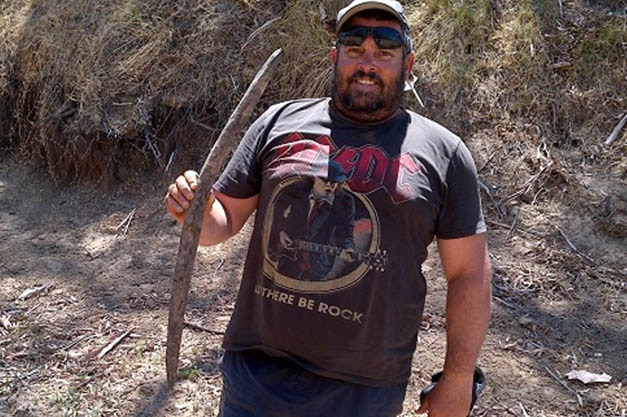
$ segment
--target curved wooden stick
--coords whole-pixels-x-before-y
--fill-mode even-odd
[[[167,388],[172,389],[176,380],[184,316],[192,273],[201,231],[204,208],[212,188],[220,173],[221,168],[231,152],[239,142],[241,132],[266,88],[278,63],[278,58],[281,54],[281,49],[277,49],[266,61],[260,69],[233,113],[230,117],[206,159],[200,172],[198,185],[185,218],[181,234],[170,298],[168,333],[166,351]]]
[[[605,142],[605,145],[612,145],[614,141],[618,138],[620,132],[627,122],[627,113],[626,113],[618,124],[614,129],[610,135]]]

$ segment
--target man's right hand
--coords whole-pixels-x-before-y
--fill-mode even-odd
[[[220,243],[231,237],[239,231],[252,213],[256,209],[259,198],[258,194],[245,198],[233,198],[212,189],[204,206],[202,229],[199,244],[204,246],[208,246]],[[176,179],[168,188],[164,201],[167,211],[179,224],[184,225],[186,214],[196,194],[196,190],[200,184],[199,174],[191,169]]]
[[[185,215],[190,206],[190,203],[194,196],[194,191],[198,188],[199,176],[197,172],[192,170],[188,170],[177,178],[174,183],[170,184],[166,195],[164,201],[166,208],[172,217],[178,222],[182,224],[184,221]]]

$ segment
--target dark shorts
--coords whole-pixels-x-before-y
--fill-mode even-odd
[[[239,352],[231,351],[225,352],[222,362],[223,386],[219,417],[393,417],[401,412],[407,384],[382,387],[371,387],[322,377],[312,373],[289,359],[272,357],[261,352],[252,350]]]

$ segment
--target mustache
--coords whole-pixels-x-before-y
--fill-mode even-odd
[[[361,70],[357,70],[349,77],[348,82],[351,83],[355,81],[360,78],[368,78],[375,81],[378,85],[383,85],[383,81],[380,77],[379,75],[374,72],[372,72],[366,73],[365,71]]]

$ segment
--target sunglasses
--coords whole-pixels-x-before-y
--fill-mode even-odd
[[[395,49],[405,45],[405,41],[404,37],[401,33],[394,29],[386,27],[366,27],[359,26],[340,32],[337,36],[337,41],[341,44],[347,46],[360,46],[369,35],[371,35],[379,49]]]

